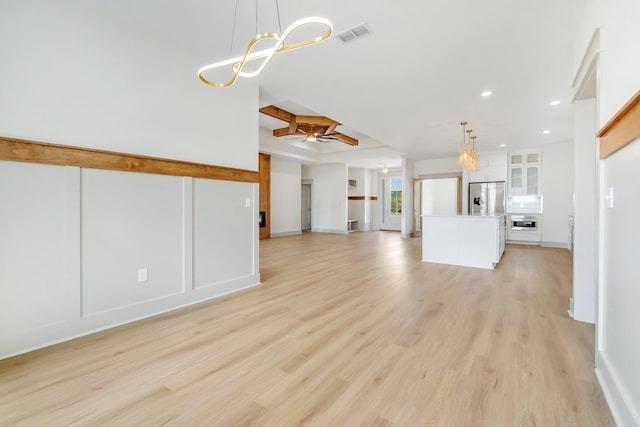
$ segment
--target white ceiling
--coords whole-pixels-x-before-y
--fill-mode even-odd
[[[571,90],[573,62],[573,36],[581,11],[579,0],[541,0],[533,2],[506,0],[406,0],[395,2],[383,0],[278,0],[283,29],[295,20],[307,16],[321,16],[332,20],[336,33],[364,22],[368,23],[374,33],[345,45],[335,37],[314,46],[277,55],[258,78],[260,87],[260,106],[272,104],[297,114],[310,113],[327,116],[342,123],[338,130],[361,139],[361,146],[355,149],[339,142],[308,148],[332,160],[341,159],[352,165],[374,167],[378,163],[393,161],[392,167],[400,166],[400,154],[417,160],[455,156],[462,137],[460,121],[468,121],[476,136],[478,151],[498,149],[502,143],[509,149],[537,146],[545,143],[571,140],[573,129]],[[191,52],[198,61],[193,70],[206,64],[240,54],[255,31],[255,0],[239,0],[233,46],[230,50],[236,0],[185,0],[179,1],[138,0],[128,2],[91,0],[90,7],[115,22]],[[275,0],[259,0],[258,31],[278,31]],[[285,124],[264,116],[260,121],[261,127],[270,130]],[[284,156],[289,145],[304,150],[296,141],[283,141],[278,151]],[[494,95],[484,98],[480,93],[490,89]],[[381,145],[390,147],[384,155],[380,155]],[[562,101],[557,107],[548,105],[551,100]],[[203,85],[203,90],[232,90],[211,88]]]

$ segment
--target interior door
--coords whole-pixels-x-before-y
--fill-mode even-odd
[[[399,231],[401,230],[402,204],[402,179],[400,175],[386,175],[380,180],[381,189],[380,193],[382,198],[381,209],[381,229]]]

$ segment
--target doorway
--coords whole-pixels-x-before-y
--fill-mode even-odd
[[[303,183],[301,186],[301,227],[302,231],[309,231],[312,229],[311,218],[311,184],[307,183]]]
[[[438,174],[425,177],[414,179],[414,197],[413,201],[414,237],[421,237],[422,229],[422,220],[421,215],[456,215],[461,213],[462,205],[462,177],[457,174]]]
[[[386,230],[401,231],[402,203],[402,179],[400,175],[388,175],[381,178],[380,184],[381,204],[381,229]]]

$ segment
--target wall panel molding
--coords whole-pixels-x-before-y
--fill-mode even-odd
[[[377,196],[348,196],[348,200],[359,200],[363,201],[366,200],[370,200],[374,201],[377,200]]]
[[[595,135],[600,138],[600,159],[605,159],[615,152],[621,149],[633,141],[640,136],[640,90],[609,120],[609,122]]]
[[[179,176],[231,181],[257,183],[259,180],[258,171],[254,171],[175,160],[86,148],[54,144],[4,137],[0,137],[0,160],[67,166],[73,166],[85,168]]]

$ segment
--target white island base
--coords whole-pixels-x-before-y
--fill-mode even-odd
[[[462,215],[442,216],[422,215],[422,261],[480,268],[493,269],[500,260],[505,248],[505,237],[504,216],[478,216]]]

